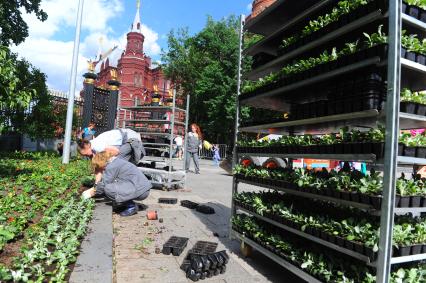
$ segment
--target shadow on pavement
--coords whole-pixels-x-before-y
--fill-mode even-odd
[[[253,249],[252,256],[248,258],[244,257],[240,251],[240,240],[230,240],[229,235],[231,212],[230,208],[218,202],[202,203],[210,206],[215,209],[215,214],[207,215],[199,212],[193,209],[192,212],[212,233],[220,243],[224,245],[228,252],[231,252],[235,254],[252,268],[272,282],[297,283],[301,283],[305,282],[278,264],[261,253]]]

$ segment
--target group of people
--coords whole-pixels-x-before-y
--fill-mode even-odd
[[[136,166],[146,153],[141,139],[140,134],[130,129],[116,129],[105,132],[95,137],[96,133],[95,124],[91,122],[88,127],[81,132],[78,142],[78,150],[81,155],[91,159],[91,163],[95,176],[95,186],[83,192],[83,196],[89,198],[97,196],[103,196],[112,200],[115,211],[119,212],[121,216],[130,216],[138,213],[138,207],[133,200],[143,200],[147,198],[152,187],[151,183],[145,175]],[[202,134],[199,126],[195,124],[191,124],[191,130],[187,135],[186,162],[185,167],[188,172],[191,158],[194,162],[196,175],[200,173],[198,151],[202,144]]]

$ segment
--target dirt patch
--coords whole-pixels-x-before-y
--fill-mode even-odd
[[[14,265],[13,264],[14,257],[20,256],[21,255],[20,250],[21,247],[24,243],[24,237],[20,239],[9,243],[3,248],[3,250],[0,254],[0,265],[4,265],[10,268]]]

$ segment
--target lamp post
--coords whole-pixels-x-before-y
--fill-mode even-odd
[[[73,119],[74,103],[75,92],[77,69],[78,59],[80,40],[80,35],[82,19],[84,0],[79,0],[76,25],[76,30],[74,43],[72,64],[71,73],[69,93],[68,100],[67,111],[66,124],[64,146],[62,163],[67,164],[69,163],[70,155],[71,136]]]

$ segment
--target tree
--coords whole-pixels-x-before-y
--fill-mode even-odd
[[[207,139],[216,142],[231,144],[233,139],[233,134],[235,111],[235,103],[237,88],[238,45],[239,43],[238,32],[240,21],[234,16],[216,22],[209,16],[205,28],[194,36],[188,36],[188,29],[181,29],[176,33],[172,30],[168,37],[168,51],[163,53],[162,59],[164,63],[165,74],[186,94],[191,94],[190,113],[190,120],[201,125]],[[243,110],[243,114],[247,116],[248,112]]]
[[[40,7],[41,0],[2,0],[0,3],[0,44],[3,45],[8,46],[12,43],[18,45],[23,42],[28,35],[28,26],[22,18],[22,8],[28,13],[34,13],[39,20],[44,21],[47,19],[47,15]]]

